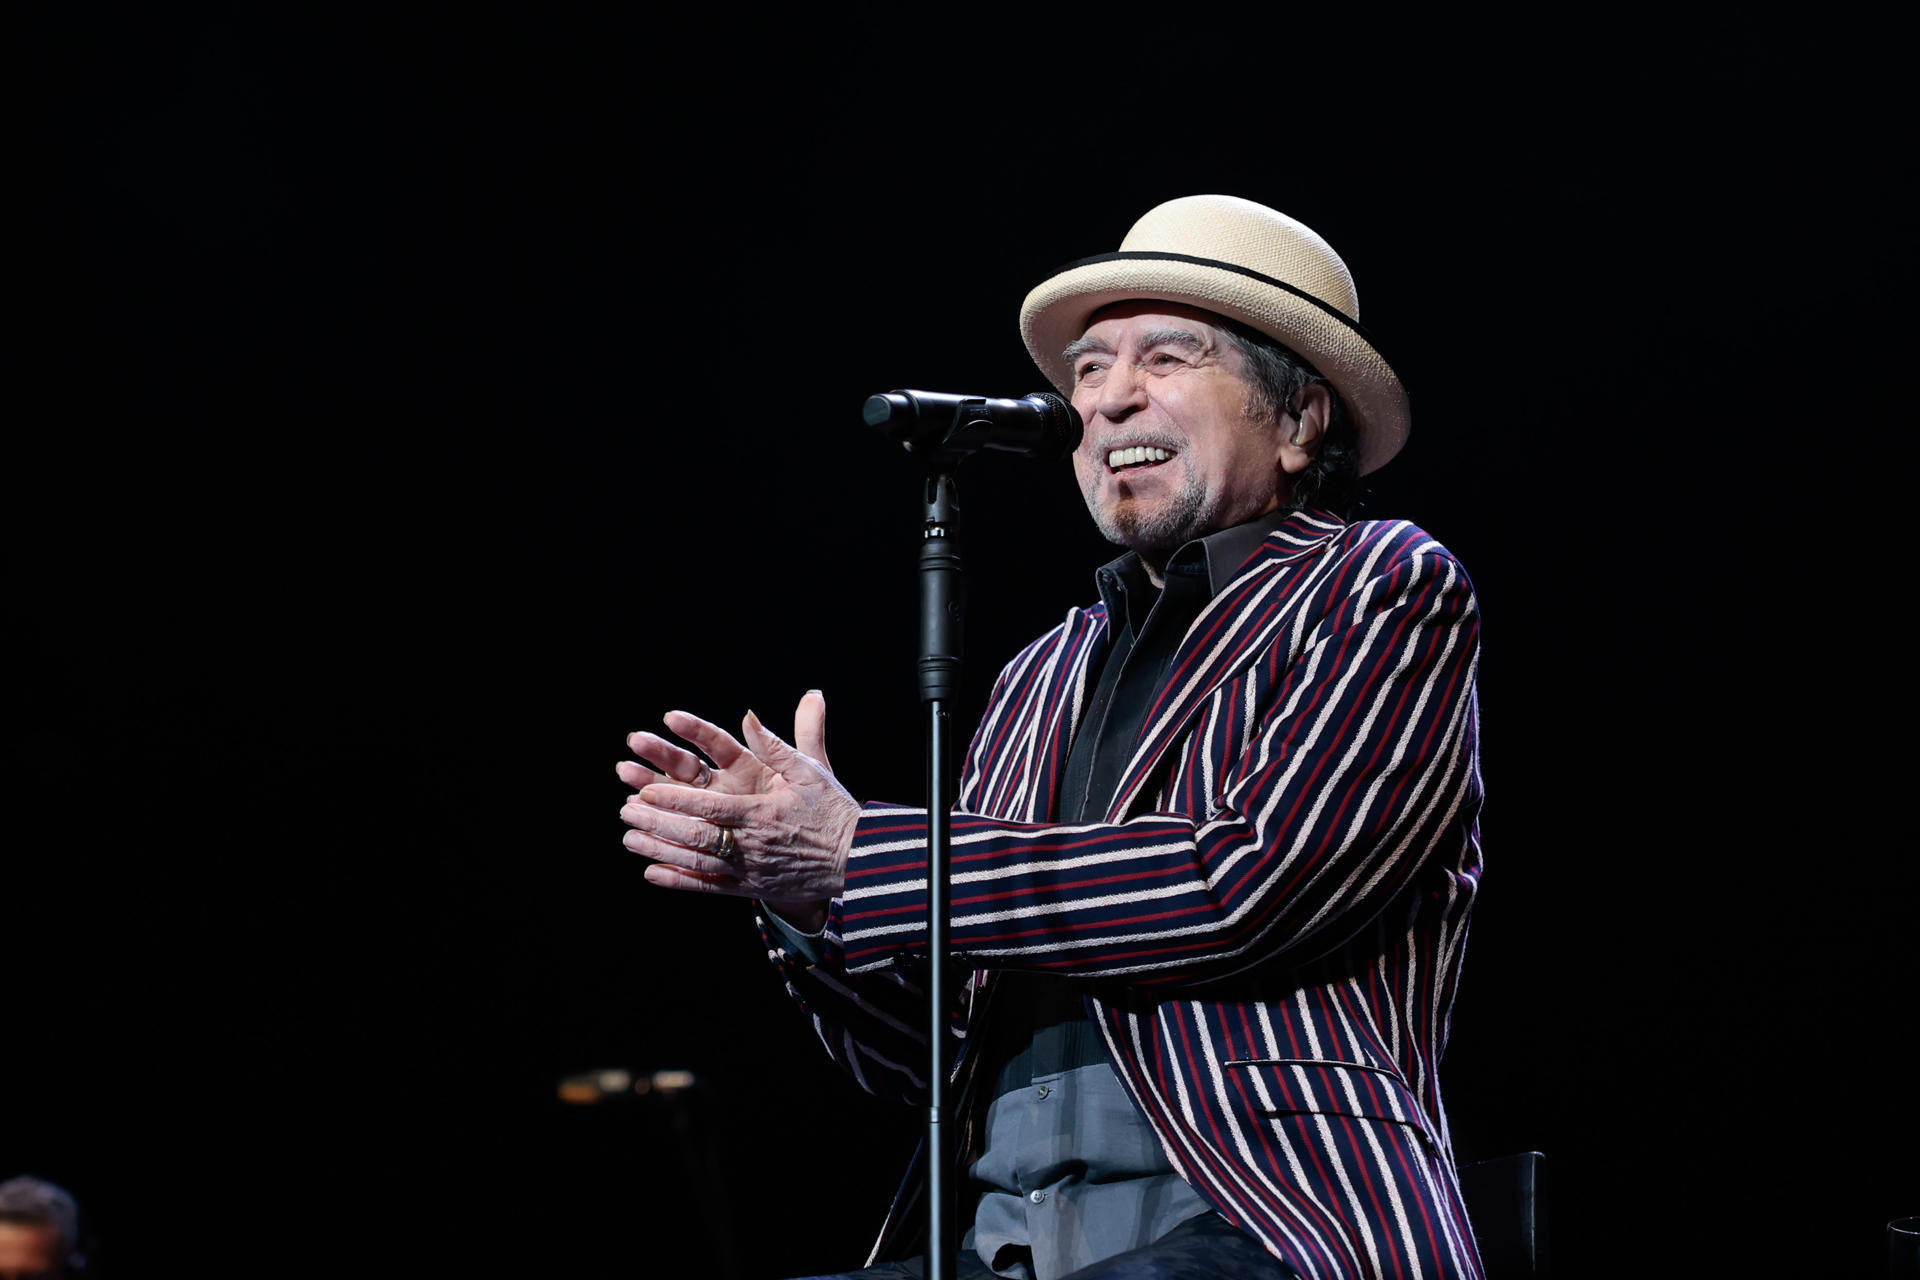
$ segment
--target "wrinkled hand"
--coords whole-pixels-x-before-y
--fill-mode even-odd
[[[787,921],[813,932],[823,923],[827,901],[842,892],[845,865],[861,807],[836,780],[824,750],[825,698],[815,690],[802,698],[795,716],[795,747],[774,736],[750,711],[743,724],[744,745],[716,725],[678,711],[666,716],[667,726],[707,755],[711,768],[691,753],[650,732],[630,735],[629,746],[646,764],[623,763],[616,769],[622,780],[638,789],[620,813],[632,829],[623,839],[628,849],[654,860],[644,876],[657,886],[759,898]]]

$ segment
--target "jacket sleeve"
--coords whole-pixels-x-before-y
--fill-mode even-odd
[[[829,1054],[867,1092],[912,1104],[924,1103],[928,1097],[927,997],[920,965],[905,961],[877,966],[858,974],[847,971],[841,935],[841,901],[833,902],[822,934],[799,936],[760,907],[758,922],[768,953],[790,994],[809,1018]],[[1044,636],[1001,673],[989,702],[989,713],[967,754],[958,795],[965,795],[984,755],[993,715],[1014,676],[1052,639]],[[877,812],[905,820],[907,814],[915,815],[913,846],[922,885],[914,902],[924,939],[925,910],[924,849],[926,811],[873,805],[861,825]],[[964,981],[948,1022],[962,1046],[978,979],[977,972]]]
[[[1173,813],[1164,793],[1158,810],[1112,824],[1063,826],[954,814],[951,928],[954,946],[971,968],[1014,967],[1142,983],[1201,983],[1276,960],[1301,963],[1350,938],[1429,865],[1440,875],[1477,875],[1473,826],[1479,795],[1474,684],[1478,649],[1477,604],[1459,563],[1416,528],[1408,533],[1353,559],[1360,569],[1311,595],[1237,679],[1235,696],[1211,701],[1183,743],[1189,785],[1205,780],[1204,802]],[[844,895],[830,913],[841,962],[853,974],[888,970],[902,953],[924,947],[922,810],[868,805],[856,832]]]
[[[779,971],[789,993],[807,1015],[830,1056],[867,1092],[907,1103],[923,1103],[928,1099],[927,996],[918,975],[908,964],[890,964],[862,974],[850,974],[844,966],[836,928],[831,918],[823,935],[800,946],[761,909],[759,924],[770,958]],[[965,1035],[964,998],[972,993],[970,983],[960,1006],[951,1012],[955,1034]]]

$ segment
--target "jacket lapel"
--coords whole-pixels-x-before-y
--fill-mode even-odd
[[[1342,525],[1328,518],[1297,513],[1265,539],[1226,587],[1214,596],[1189,629],[1176,654],[1165,684],[1156,697],[1107,816],[1109,821],[1122,821],[1148,780],[1159,775],[1161,761],[1219,686],[1268,648],[1287,619],[1302,572],[1318,560]]]

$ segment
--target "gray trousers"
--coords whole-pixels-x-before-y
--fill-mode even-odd
[[[1156,1242],[1090,1265],[1057,1280],[1297,1280],[1297,1272],[1271,1255],[1254,1239],[1213,1212],[1183,1222]],[[807,1280],[922,1280],[926,1271],[923,1257]],[[996,1280],[996,1275],[971,1250],[960,1251],[954,1280]]]

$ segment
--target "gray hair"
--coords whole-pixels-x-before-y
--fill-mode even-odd
[[[1361,498],[1359,438],[1338,391],[1304,359],[1274,338],[1223,316],[1219,327],[1242,358],[1255,396],[1250,408],[1277,422],[1282,415],[1291,412],[1295,396],[1315,383],[1325,385],[1329,398],[1329,415],[1322,437],[1309,466],[1289,479],[1286,505],[1296,509],[1320,507],[1345,517]]]

